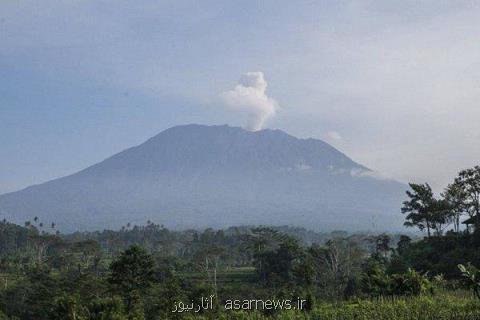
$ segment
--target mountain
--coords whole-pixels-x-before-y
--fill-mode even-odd
[[[117,228],[128,223],[143,224],[148,220],[176,228],[224,227],[234,225],[258,224],[302,226],[318,230],[343,229],[347,230],[386,229],[400,229],[401,223],[400,207],[405,186],[399,182],[379,178],[369,169],[357,163],[325,142],[315,139],[299,139],[279,130],[264,130],[252,132],[236,127],[220,126],[184,125],[167,129],[140,145],[123,151],[99,163],[71,175],[0,196],[0,217],[19,223],[38,217],[46,223],[54,222],[64,231]]]

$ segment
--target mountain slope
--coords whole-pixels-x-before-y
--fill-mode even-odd
[[[396,181],[375,179],[370,170],[355,162],[325,142],[314,139],[298,139],[279,130],[265,130],[250,132],[237,127],[219,126],[185,125],[168,129],[138,146],[126,150],[75,174],[0,196],[0,216],[18,222],[29,220],[36,216],[47,222],[54,221],[65,230],[115,228],[128,222],[140,224],[150,220],[174,227],[218,227],[242,224],[285,224],[303,226],[316,229],[368,229],[378,225],[382,228],[399,228],[399,207],[405,187]]]

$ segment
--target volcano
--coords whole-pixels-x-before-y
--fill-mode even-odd
[[[237,225],[291,225],[317,230],[370,230],[374,228],[388,230],[401,228],[401,217],[399,211],[406,186],[396,181],[380,178],[371,170],[353,160],[327,143],[317,139],[299,139],[280,130],[267,129],[253,132],[230,126],[207,126],[193,124],[173,127],[162,132],[141,144],[118,153],[77,173],[0,196],[0,217],[19,223],[38,217],[46,223],[55,222],[60,229],[67,231],[118,228],[127,223],[143,224],[148,220],[173,228],[216,228]]]

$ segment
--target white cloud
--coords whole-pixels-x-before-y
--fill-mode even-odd
[[[330,131],[326,133],[327,140],[334,142],[337,142],[343,140],[343,137],[336,131]]]
[[[249,130],[256,131],[261,129],[267,119],[275,115],[277,104],[275,100],[267,96],[266,93],[267,83],[262,72],[246,72],[241,78],[239,82],[233,90],[222,92],[221,97],[226,106],[235,111],[245,112],[248,117],[246,128]]]
[[[392,178],[384,174],[375,171],[367,170],[359,168],[354,168],[350,170],[350,175],[353,177],[366,177],[373,178],[379,180],[391,180]]]

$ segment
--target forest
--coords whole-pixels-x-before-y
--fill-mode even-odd
[[[126,225],[120,229],[64,234],[57,230],[55,223],[36,217],[20,226],[4,220],[0,224],[0,319],[42,320],[47,319],[85,320],[208,319],[480,319],[480,166],[463,170],[436,196],[429,184],[409,184],[403,204],[399,204],[399,213],[405,217],[405,232],[396,234],[366,232],[350,233],[342,231],[318,232],[287,226],[242,226],[219,230],[171,230],[148,220],[144,225]]]

